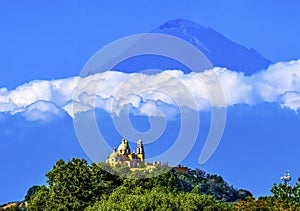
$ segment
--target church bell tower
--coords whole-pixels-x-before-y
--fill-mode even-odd
[[[141,140],[138,140],[137,145],[137,149],[136,153],[137,151],[137,156],[142,160],[140,161],[144,162],[145,156],[144,152],[144,148],[143,144]]]

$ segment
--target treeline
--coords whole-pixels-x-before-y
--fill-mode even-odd
[[[149,174],[141,170],[132,171],[127,167],[123,165],[118,165],[113,168],[104,163],[97,164],[93,163],[90,166],[84,159],[73,159],[68,162],[61,160],[57,161],[52,170],[46,174],[48,186],[34,186],[29,189],[25,199],[28,203],[27,210],[88,210],[92,211],[101,210],[273,210],[299,210],[300,202],[300,180],[292,187],[281,184],[272,186],[271,191],[274,195],[257,199],[253,198],[250,192],[246,190],[238,190],[227,184],[222,177],[215,175],[210,175],[200,170],[189,170],[188,174],[174,172],[168,167],[160,167],[153,169]],[[24,210],[24,207],[15,206],[7,210]]]

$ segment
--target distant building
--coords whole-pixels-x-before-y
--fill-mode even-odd
[[[176,172],[180,172],[181,173],[188,174],[189,170],[188,167],[185,167],[180,165],[176,167],[171,168]]]
[[[122,139],[122,141],[118,148],[114,148],[113,151],[106,160],[106,163],[110,164],[111,166],[115,166],[118,164],[126,165],[127,166],[133,171],[142,169],[149,172],[156,168],[156,167],[161,166],[168,167],[168,162],[161,163],[160,161],[148,162],[146,162],[145,155],[144,146],[142,140],[138,140],[136,148],[136,151],[131,153],[131,149],[130,149],[128,141],[126,139]],[[186,168],[184,166],[182,172],[186,172],[184,168]]]
[[[123,139],[122,138],[122,142],[116,150],[116,147],[107,159],[106,162],[112,166],[114,166],[117,164],[122,164],[126,165],[131,168],[136,168],[142,166],[145,162],[145,157],[144,148],[143,144],[141,140],[138,140],[136,150],[136,152],[131,153],[131,149],[130,148],[127,140]]]

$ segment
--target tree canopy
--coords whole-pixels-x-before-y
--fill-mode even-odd
[[[241,210],[299,210],[300,179],[295,186],[287,186],[283,184],[274,184],[271,190],[272,196],[255,199],[249,191],[241,189],[236,189],[226,183],[221,176],[207,174],[203,171],[198,169],[194,170],[190,169],[188,173],[178,173],[168,167],[162,166],[154,169],[150,172],[146,172],[143,168],[132,171],[126,166],[122,165],[117,165],[113,167],[104,163],[93,163],[89,165],[85,160],[75,158],[68,162],[61,160],[57,161],[53,168],[46,174],[47,180],[47,186],[33,186],[28,190],[25,200],[29,200],[28,210],[87,210],[91,211],[98,210]],[[21,210],[16,205],[14,210]]]

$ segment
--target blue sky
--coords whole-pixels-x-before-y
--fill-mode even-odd
[[[149,32],[170,19],[183,18],[210,27],[230,39],[248,48],[253,48],[277,65],[253,76],[243,77],[230,70],[224,70],[220,76],[226,81],[235,81],[236,87],[228,87],[226,92],[231,93],[238,87],[247,87],[234,96],[228,98],[228,109],[227,120],[223,138],[216,152],[210,160],[202,166],[197,163],[203,140],[208,131],[209,117],[205,111],[201,117],[201,123],[204,127],[196,146],[184,162],[187,165],[197,166],[210,172],[219,174],[236,187],[249,189],[256,195],[268,194],[269,189],[288,168],[296,178],[300,175],[297,152],[299,147],[297,130],[299,129],[298,96],[299,86],[289,82],[293,74],[297,74],[300,65],[289,61],[300,59],[300,48],[298,40],[300,33],[299,21],[300,17],[298,10],[300,3],[296,1],[275,2],[270,0],[254,4],[250,1],[215,1],[186,1],[182,3],[174,3],[174,1],[153,1],[149,2],[135,1],[126,2],[118,1],[90,1],[86,4],[82,1],[53,1],[49,2],[35,1],[20,2],[4,1],[0,2],[0,65],[1,69],[0,86],[0,94],[7,93],[26,83],[37,79],[46,81],[63,79],[66,84],[79,74],[82,68],[91,56],[103,46],[117,39],[133,34]],[[73,157],[88,157],[80,147],[72,125],[72,119],[68,113],[60,110],[58,100],[51,104],[47,104],[43,101],[48,92],[48,82],[43,85],[37,81],[38,90],[47,90],[37,98],[40,102],[26,112],[14,114],[7,112],[0,112],[0,147],[2,155],[0,161],[1,168],[0,185],[0,203],[22,199],[29,187],[36,184],[44,184],[45,174],[59,158],[69,159]],[[117,144],[120,138],[107,119],[107,112],[101,110],[98,114],[98,122],[108,122],[104,126],[105,136],[113,140],[111,145]],[[176,116],[167,127],[167,132],[162,139],[174,138],[174,131],[178,130],[179,121]],[[142,117],[135,119],[141,130],[146,130],[148,126]],[[154,156],[162,151],[158,150],[155,144],[149,146],[149,154]],[[260,84],[266,84],[274,87],[275,92],[268,92],[267,86],[262,88]],[[33,112],[35,107],[46,108],[40,113]],[[33,82],[27,86],[30,94]],[[251,86],[254,90],[248,91],[247,86]],[[142,114],[146,115],[148,110],[142,110]],[[255,85],[253,81],[262,82]],[[284,71],[290,71],[286,75]],[[26,99],[29,95],[23,95]]]

